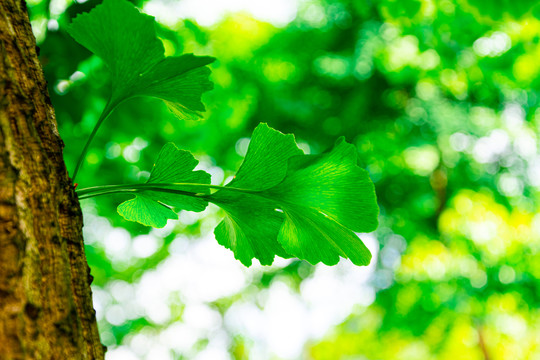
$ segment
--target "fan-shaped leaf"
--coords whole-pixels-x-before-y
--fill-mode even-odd
[[[204,109],[200,95],[214,87],[208,78],[210,71],[206,66],[216,59],[209,57],[197,57],[190,53],[177,57],[165,57],[163,44],[156,35],[154,18],[139,12],[135,7],[125,0],[105,0],[102,4],[98,5],[88,13],[81,14],[73,20],[68,31],[75,40],[103,59],[112,72],[112,90],[109,109],[126,99],[136,96],[148,96],[162,99],[175,114],[182,118],[196,119]]]
[[[179,149],[172,143],[168,143],[162,149],[159,154],[150,176],[146,184],[151,186],[136,190],[136,197],[119,205],[118,211],[126,220],[136,221],[144,225],[156,227],[162,227],[166,225],[167,219],[178,219],[177,214],[168,207],[173,207],[191,211],[199,212],[204,210],[208,204],[202,195],[210,193],[208,188],[188,184],[210,184],[210,174],[200,170],[193,171],[198,162],[189,152]],[[172,186],[169,184],[177,184]]]

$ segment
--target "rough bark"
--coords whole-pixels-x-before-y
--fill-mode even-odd
[[[57,126],[40,63],[37,58],[35,40],[31,30],[25,4],[23,0],[0,0],[0,359],[103,359],[104,350],[99,340],[90,287],[91,278],[84,252],[81,211],[62,158],[63,144],[57,130]]]

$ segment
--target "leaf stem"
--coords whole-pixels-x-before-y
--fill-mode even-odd
[[[142,191],[140,190],[167,192],[176,193],[189,196],[198,196],[198,197],[207,195],[207,194],[177,189],[180,187],[199,188],[204,190],[208,189],[227,190],[248,193],[254,193],[257,191],[216,185],[195,183],[145,183],[143,184],[128,184],[110,185],[98,186],[86,188],[76,191],[80,199],[84,199],[97,196],[116,193],[131,192]]]
[[[135,193],[141,190],[137,189],[115,189],[83,195],[79,197],[79,200],[85,199],[98,196],[119,193]],[[171,193],[195,197],[201,197],[207,194],[204,194],[191,192],[173,189],[161,188],[149,188],[145,190],[151,191],[155,191]]]
[[[117,189],[119,190],[114,190],[99,192],[84,195],[80,195],[77,199],[82,200],[93,197],[118,193],[132,193],[138,191],[134,189]]]
[[[78,159],[76,166],[74,170],[72,180],[74,184],[76,177],[85,158],[90,145],[97,132],[101,125],[109,116],[119,103],[118,101],[112,102],[109,100],[100,116],[85,145]]]

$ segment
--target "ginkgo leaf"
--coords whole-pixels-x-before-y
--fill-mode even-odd
[[[376,229],[378,222],[378,209],[374,187],[366,170],[360,168],[357,164],[357,153],[356,148],[342,137],[336,141],[335,145],[331,151],[318,155],[304,155],[291,158],[288,163],[287,173],[282,182],[271,190],[269,195],[286,203],[293,203],[308,207],[322,213],[354,231],[359,232],[370,232]]]
[[[261,123],[254,129],[245,158],[235,177],[226,187],[246,188],[253,190],[264,190],[278,184],[285,176],[287,172],[287,162],[292,156],[303,155],[303,151],[299,149],[292,134],[287,135],[275,130],[271,128],[266,123]]]
[[[353,232],[369,232],[375,230],[378,224],[378,209],[374,187],[366,171],[357,166],[357,155],[354,146],[345,142],[344,138],[340,138],[333,149],[327,154],[296,156],[289,160],[287,174],[281,183],[267,191],[265,195],[279,203],[287,218],[281,229],[278,240],[288,253],[313,263],[321,261],[328,265],[336,264],[340,257],[349,258],[355,265],[368,265],[372,254]]]
[[[133,95],[144,95],[159,98],[164,100],[170,110],[180,118],[192,119],[200,116],[200,112],[204,112],[205,108],[201,100],[202,93],[213,89],[213,84],[209,79],[210,69],[205,66],[213,62],[215,58],[209,57],[199,57],[192,54],[187,54],[177,57],[168,57],[159,62],[147,72],[142,75],[138,84],[132,90]]]
[[[102,4],[98,5],[88,13],[79,14],[67,30],[75,40],[103,59],[112,72],[112,91],[108,110],[113,108],[122,101],[135,96],[148,96],[162,99],[174,113],[183,118],[195,119],[201,116],[200,112],[205,110],[200,98],[204,92],[212,89],[213,85],[208,78],[210,71],[206,66],[216,59],[209,57],[198,57],[188,53],[178,57],[165,57],[163,44],[156,35],[154,18],[141,13],[131,4],[124,0],[104,0]]]
[[[136,196],[136,197],[120,204],[117,209],[118,213],[128,220],[138,222],[144,225],[159,228],[165,227],[168,219],[178,219],[178,215],[168,207],[162,204],[144,196]]]
[[[294,139],[269,128],[262,123],[254,132],[245,160],[236,177],[229,185],[232,189],[224,189],[210,196],[209,200],[224,208],[228,216],[216,231],[216,238],[219,243],[234,251],[235,256],[245,264],[251,263],[253,257],[266,262],[275,255],[284,252],[313,263],[322,262],[328,265],[337,264],[339,257],[350,258],[356,265],[368,265],[371,257],[370,251],[352,231],[363,232],[373,231],[377,226],[378,209],[373,185],[366,171],[357,166],[356,148],[342,139],[338,140],[335,147],[329,153],[318,155],[300,155]],[[258,230],[267,224],[275,229],[278,218],[282,220],[276,244],[273,235]],[[250,190],[250,198],[259,198],[256,202],[257,212],[250,207],[243,194],[239,190]],[[222,193],[228,193],[227,204],[222,204]],[[225,225],[230,230],[224,232]],[[248,251],[256,248],[260,251]]]
[[[308,208],[295,205],[288,205],[284,211],[286,215],[286,220],[282,226],[278,237],[280,242],[289,253],[301,259],[305,259],[312,264],[322,262],[327,265],[334,265],[338,263],[340,257],[348,258],[356,265],[369,265],[371,258],[371,254],[369,250],[357,236],[350,230],[336,222],[330,219],[321,213]]]
[[[135,221],[147,226],[162,227],[166,225],[167,219],[178,219],[177,214],[168,207],[172,207],[197,212],[203,211],[208,204],[202,195],[209,194],[210,188],[198,186],[210,183],[210,174],[201,170],[193,171],[198,162],[189,151],[180,150],[172,143],[168,143],[161,150],[145,187],[136,189],[136,197],[119,205],[118,213],[128,220]]]
[[[283,221],[283,214],[276,211],[276,205],[259,194],[253,194],[223,189],[212,195],[209,200],[220,206],[225,212],[225,218],[215,230],[216,241],[234,252],[235,257],[245,265],[250,267],[253,258],[257,258],[263,265],[269,265],[273,262],[274,256],[289,257],[277,240],[279,230]],[[287,171],[287,162],[290,157],[304,153],[297,147],[293,135],[285,135],[269,127],[265,124],[261,124],[254,130],[245,159],[233,180],[225,188],[236,188],[256,192],[269,188],[279,183],[284,177]]]
[[[275,255],[285,258],[291,257],[283,248],[277,240],[280,229],[284,219],[283,214],[275,210],[273,203],[262,197],[243,193],[228,191],[219,191],[208,199],[221,207],[225,212],[225,218],[215,229],[214,233],[218,243],[233,251],[235,258],[242,262],[245,266],[251,266],[253,257],[258,259],[262,265],[272,265]]]

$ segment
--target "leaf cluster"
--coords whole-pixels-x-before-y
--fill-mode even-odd
[[[148,226],[164,227],[168,219],[178,219],[175,209],[201,212],[211,202],[221,207],[225,213],[225,217],[215,230],[216,239],[222,245],[232,250],[236,258],[248,267],[254,258],[264,265],[271,265],[276,255],[286,258],[295,256],[313,263],[337,264],[340,257],[349,258],[355,265],[368,265],[371,258],[370,252],[354,232],[370,232],[377,227],[378,209],[373,185],[366,171],[357,166],[357,151],[341,137],[330,152],[318,155],[305,155],[298,147],[292,135],[285,135],[261,123],[254,131],[246,157],[235,178],[225,186],[210,185],[210,174],[200,170],[193,171],[198,162],[191,153],[179,149],[172,143],[165,145],[158,156],[149,178],[145,184],[104,186],[79,190],[79,198],[122,192],[135,193],[135,197],[119,205],[118,212],[125,218]],[[88,13],[79,15],[73,22],[68,31],[76,40],[102,59],[112,72],[112,92],[108,103],[82,154],[82,159],[97,129],[115,107],[123,101],[136,96],[148,96],[162,99],[181,118],[197,118],[204,109],[201,99],[202,93],[212,88],[207,67],[214,59],[187,54],[177,57],[165,57],[162,43],[156,35],[154,19],[141,13],[125,0],[106,0]],[[74,177],[80,165],[80,159]]]
[[[368,265],[371,257],[370,252],[353,232],[372,232],[377,226],[378,209],[373,185],[366,171],[357,166],[356,149],[342,138],[338,139],[333,149],[327,153],[316,155],[306,155],[298,148],[292,135],[285,135],[261,123],[254,132],[244,161],[232,182],[210,194],[210,175],[203,171],[192,171],[198,163],[189,152],[177,149],[173,143],[166,144],[159,154],[145,187],[128,189],[136,192],[136,197],[119,205],[118,212],[125,218],[148,226],[163,227],[169,219],[177,219],[177,215],[170,207],[193,211],[202,211],[210,201],[225,211],[225,219],[214,229],[217,241],[234,252],[236,258],[248,267],[256,257],[263,265],[270,265],[276,255],[287,258],[293,256],[315,263],[322,262],[328,265],[337,264],[339,257],[348,258],[356,265]]]

